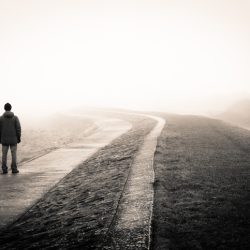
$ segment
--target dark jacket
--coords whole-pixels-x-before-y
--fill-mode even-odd
[[[0,118],[0,143],[4,145],[14,145],[20,142],[21,138],[21,128],[20,123],[18,117],[14,115],[14,113],[10,111],[6,111]]]

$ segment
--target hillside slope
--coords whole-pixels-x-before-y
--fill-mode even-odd
[[[218,117],[219,118],[221,119],[235,124],[246,128],[250,128],[250,100],[244,100],[234,104]]]

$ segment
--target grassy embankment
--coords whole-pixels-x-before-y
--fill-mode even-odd
[[[153,226],[153,249],[249,249],[250,243],[250,131],[228,125],[220,121],[201,117],[165,115],[167,123],[159,139],[154,163],[155,171],[155,192]]]

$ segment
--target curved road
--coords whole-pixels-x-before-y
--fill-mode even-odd
[[[134,162],[131,167],[129,176],[125,185],[123,193],[118,206],[117,211],[109,231],[108,240],[112,242],[112,249],[150,249],[151,229],[151,222],[153,209],[154,191],[153,187],[154,179],[154,171],[153,166],[154,154],[156,149],[158,137],[165,125],[165,119],[155,116],[139,114],[155,120],[157,123],[150,133],[145,138],[143,144],[136,156]]]
[[[0,194],[0,228],[10,223],[22,214],[68,173],[75,167],[84,161],[96,152],[100,148],[110,143],[111,141],[127,131],[131,128],[131,124],[127,122],[117,119],[107,119],[104,121],[101,119],[97,131],[89,137],[84,138],[82,143],[74,144],[70,144],[64,147],[26,163],[20,169],[22,174],[16,175],[4,175],[0,176],[0,187],[2,192]],[[154,195],[153,182],[154,184],[154,175],[153,162],[158,138],[165,124],[165,120],[159,117],[144,114],[128,113],[123,113],[138,116],[143,116],[155,120],[156,124],[149,134],[146,135],[141,146],[134,159],[133,163],[130,167],[129,173],[121,195],[112,221],[107,232],[103,249],[149,249],[151,234],[151,223]]]
[[[131,124],[125,121],[118,119],[107,119],[99,119],[94,122],[98,128],[94,133],[87,137],[85,137],[81,143],[75,143],[69,144],[61,148],[28,162],[21,164],[20,169],[20,174],[16,175],[9,174],[7,175],[0,175],[0,228],[4,227],[18,218],[22,214],[68,173],[74,168],[87,159],[101,148],[109,144],[113,140],[129,130],[131,128]]]

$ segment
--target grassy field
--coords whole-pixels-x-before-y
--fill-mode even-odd
[[[152,249],[249,249],[250,245],[250,141],[250,131],[228,125],[220,121],[206,118],[191,116],[163,115],[166,119],[166,125],[159,139],[154,161],[155,173],[155,191],[154,204]]]

